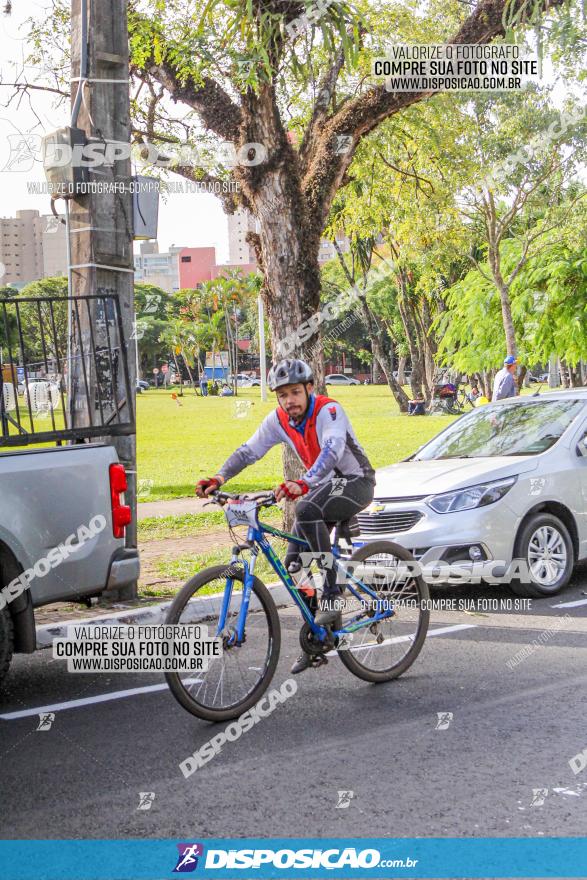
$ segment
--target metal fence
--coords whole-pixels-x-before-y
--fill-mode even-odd
[[[23,446],[33,443],[71,441],[76,442],[100,437],[135,434],[134,391],[131,387],[119,299],[112,293],[87,296],[63,297],[54,296],[0,299],[0,446]]]

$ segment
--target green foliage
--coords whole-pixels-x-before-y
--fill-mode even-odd
[[[48,358],[58,357],[65,358],[67,349],[67,309],[68,283],[66,277],[49,277],[31,283],[25,286],[14,299],[18,301],[24,298],[41,299],[47,297],[63,298],[64,302],[40,303],[22,303],[19,307],[19,312],[26,357],[29,362],[44,362],[43,337],[45,341],[46,353]],[[52,333],[54,320],[55,338]]]
[[[517,337],[520,341],[520,358],[525,364],[546,363],[551,355],[557,354],[572,366],[587,358],[587,241],[584,236],[564,236],[561,241],[560,234],[551,233],[546,246],[530,258],[511,286],[512,314]],[[487,263],[481,263],[480,270],[474,269],[445,293],[448,310],[437,317],[436,328],[439,338],[439,353],[443,361],[466,373],[492,369],[502,361],[505,351],[502,327],[501,304],[496,287],[481,272],[488,273]],[[523,245],[518,239],[507,239],[500,248],[505,272],[511,272],[519,260]]]
[[[170,298],[168,294],[157,286],[141,282],[135,283],[134,292],[135,312],[136,316],[140,366],[142,373],[153,366],[158,366],[167,359],[169,353],[166,344],[160,340],[168,325],[170,305]]]

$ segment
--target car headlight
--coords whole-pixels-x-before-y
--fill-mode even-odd
[[[451,492],[431,496],[426,499],[426,503],[435,511],[439,513],[445,513],[454,512],[477,508],[494,503],[502,498],[511,488],[518,478],[514,476],[503,480],[482,484]]]

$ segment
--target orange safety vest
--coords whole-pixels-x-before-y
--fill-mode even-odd
[[[316,430],[316,422],[318,414],[326,404],[336,404],[336,401],[324,395],[316,395],[314,399],[314,408],[312,413],[306,420],[303,435],[290,425],[288,415],[281,407],[277,407],[277,413],[280,424],[286,434],[292,441],[296,450],[306,469],[311,468],[321,452]]]

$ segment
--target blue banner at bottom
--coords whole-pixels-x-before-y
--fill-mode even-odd
[[[457,838],[241,839],[201,839],[196,836],[192,839],[172,840],[120,840],[0,841],[0,876],[5,880],[163,880],[181,875],[222,880],[253,877],[289,880],[295,878],[401,878],[520,878],[587,878],[587,838]]]

